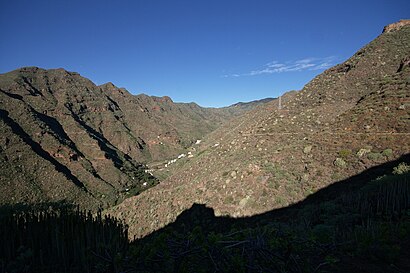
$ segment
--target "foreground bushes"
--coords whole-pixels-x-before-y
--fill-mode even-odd
[[[123,258],[120,256],[127,252],[128,244],[128,238],[127,227],[115,219],[107,216],[103,217],[100,212],[95,216],[88,212],[66,208],[50,209],[44,210],[36,210],[2,213],[0,221],[0,266],[1,272],[116,272],[119,266],[115,263]]]

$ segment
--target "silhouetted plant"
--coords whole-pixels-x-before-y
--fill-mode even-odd
[[[48,210],[34,210],[14,212],[7,215],[2,214],[0,228],[0,238],[1,242],[0,255],[5,272],[118,272],[120,265],[121,255],[125,255],[128,247],[128,237],[127,226],[113,218],[108,216],[102,216],[101,211],[94,215],[90,212],[66,208],[50,209]]]
[[[410,165],[406,164],[408,163],[403,162],[401,163],[393,169],[393,174],[402,174],[410,172]]]

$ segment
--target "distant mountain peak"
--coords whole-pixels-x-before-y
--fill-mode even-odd
[[[99,86],[100,87],[117,88],[119,87],[115,86],[112,82],[106,82],[108,83],[105,83]]]
[[[61,75],[76,75],[80,76],[81,75],[77,72],[69,71],[63,68],[57,68],[47,69],[35,66],[27,66],[29,67],[24,67],[18,68],[10,72],[21,73],[27,73],[31,75],[31,74],[38,73],[55,73]]]
[[[162,96],[161,99],[163,102],[171,102],[172,104],[173,100],[168,96]]]
[[[97,87],[99,87],[103,89],[104,90],[116,91],[117,90],[123,89],[125,88],[120,88],[116,86],[116,85],[111,82],[107,82],[107,83],[102,84]]]
[[[246,102],[239,102],[231,105],[228,107],[238,107],[249,106],[253,106],[259,104],[267,103],[276,99],[277,98],[265,98],[263,99],[257,100]]]

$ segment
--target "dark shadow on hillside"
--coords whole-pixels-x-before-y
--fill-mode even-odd
[[[22,101],[23,99],[23,97],[21,95],[10,93],[0,89],[0,93],[1,92],[10,97],[11,98],[16,99]]]
[[[51,133],[62,145],[66,145],[76,153],[73,159],[70,155],[70,160],[72,159],[76,161],[78,158],[82,158],[88,162],[86,169],[96,178],[101,180],[113,187],[113,186],[106,181],[99,175],[90,161],[86,157],[78,148],[75,143],[67,134],[60,122],[55,118],[39,112],[30,106],[30,109],[34,114],[37,118],[47,125],[51,129]]]
[[[390,240],[387,244],[380,243],[377,237],[371,241],[372,245],[368,247],[362,247],[362,254],[354,256],[349,255],[359,246],[345,236],[349,231],[349,225],[357,225],[357,216],[350,203],[351,199],[345,199],[335,208],[344,212],[348,217],[339,221],[344,228],[342,236],[325,238],[327,233],[322,222],[335,217],[334,212],[326,212],[325,218],[318,217],[307,226],[298,224],[296,219],[302,220],[300,212],[307,208],[309,212],[321,213],[314,204],[326,204],[335,197],[344,195],[359,199],[359,203],[364,203],[367,208],[381,197],[384,208],[390,209],[390,218],[384,218],[383,226],[396,227],[397,213],[404,212],[410,208],[410,174],[390,176],[393,180],[377,180],[394,187],[384,188],[374,184],[375,178],[391,173],[392,169],[402,162],[410,163],[410,153],[398,159],[369,169],[357,175],[330,185],[298,203],[284,208],[274,210],[258,215],[240,218],[216,217],[213,209],[201,204],[195,204],[177,217],[176,221],[157,231],[141,239],[129,243],[127,227],[125,223],[108,216],[103,216],[100,212],[93,216],[90,212],[75,210],[73,205],[63,202],[45,203],[34,206],[22,204],[10,205],[0,205],[0,237],[3,243],[0,248],[0,272],[217,272],[399,272],[410,272],[410,229],[403,242],[397,243]],[[379,211],[365,211],[359,206],[363,217],[359,216],[359,224],[375,216]],[[373,195],[373,190],[366,191],[369,195],[359,194],[370,183],[371,189],[378,188],[386,195]],[[337,234],[338,224],[332,224],[332,220],[323,224],[333,225],[331,234]],[[350,244],[350,251],[337,248],[341,241],[343,245]],[[323,236],[311,238],[312,234],[318,234]],[[410,216],[405,222],[410,227]],[[399,250],[389,244],[395,243]],[[371,233],[378,230],[373,228]],[[387,194],[390,198],[384,199]]]
[[[28,133],[15,121],[9,116],[9,112],[4,110],[0,109],[0,115],[6,124],[10,127],[14,134],[18,136],[28,145],[29,145],[36,154],[45,160],[50,162],[55,168],[55,169],[63,174],[77,186],[87,192],[88,191],[84,184],[74,175],[71,172],[66,166],[62,164],[53,157],[46,151],[42,148],[40,144],[32,139]]]
[[[166,229],[170,228],[179,232],[190,232],[196,227],[200,226],[205,233],[214,232],[222,233],[230,231],[233,228],[251,228],[274,222],[291,222],[297,215],[298,211],[309,205],[319,204],[325,201],[331,200],[344,194],[352,194],[368,184],[373,180],[386,174],[391,174],[393,168],[402,162],[410,163],[410,154],[406,154],[398,159],[367,169],[361,173],[341,181],[336,182],[320,190],[301,201],[292,205],[249,217],[234,218],[224,216],[216,217],[212,208],[207,207],[203,204],[193,204],[191,208],[181,213],[177,218],[175,222],[171,223],[165,227],[148,235],[143,238],[133,241],[136,243],[143,242],[159,235]]]
[[[67,105],[67,109],[71,112],[71,115],[76,122],[85,130],[90,137],[97,141],[100,148],[105,154],[106,158],[110,159],[114,163],[115,167],[119,168],[123,167],[124,163],[125,163],[122,157],[134,168],[137,169],[139,166],[135,164],[132,159],[129,155],[125,154],[120,155],[114,148],[115,146],[103,136],[103,134],[97,131],[85,122],[77,115],[75,113],[71,106],[72,105]]]
[[[41,113],[37,111],[33,108],[29,109],[33,112],[36,117],[44,123],[50,128],[52,133],[56,139],[58,139],[62,144],[66,145],[76,152],[80,157],[84,157],[84,154],[77,148],[75,144],[67,134],[64,129],[62,125],[60,124],[58,120],[53,117],[46,115],[48,114]]]

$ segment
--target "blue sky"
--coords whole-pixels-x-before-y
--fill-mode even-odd
[[[20,0],[10,1],[0,0],[0,74],[24,66],[38,66],[44,68],[64,68],[70,71],[75,71],[99,84],[110,81],[120,87],[124,87],[134,94],[143,93],[159,96],[167,95],[177,102],[196,102],[202,106],[220,107],[238,102],[278,96],[285,91],[299,89],[316,75],[330,66],[343,61],[380,34],[384,25],[410,17],[410,0],[340,1],[315,1],[213,0],[159,1],[155,0],[135,1],[80,1],[74,0],[26,1]]]

